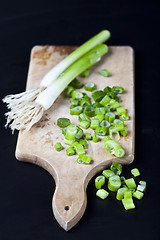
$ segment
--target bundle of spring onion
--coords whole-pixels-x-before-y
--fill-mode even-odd
[[[7,104],[7,108],[11,110],[5,114],[7,118],[6,126],[10,126],[13,133],[15,129],[20,130],[29,130],[34,124],[40,120],[44,112],[49,108],[50,108],[56,99],[73,79],[90,67],[100,61],[102,56],[108,52],[108,48],[107,45],[103,44],[110,36],[110,32],[106,30],[100,31],[100,33],[93,37],[78,48],[48,72],[42,80],[39,88],[30,90],[19,94],[11,95],[6,96],[2,101]]]
[[[102,188],[102,185],[104,188],[105,184],[107,178],[108,184],[108,188],[110,191],[117,192],[116,194],[116,198],[117,200],[121,200],[125,210],[134,209],[135,207],[134,200],[133,202],[133,197],[139,200],[144,196],[144,194],[146,187],[146,181],[139,181],[139,182],[138,186],[137,186],[134,178],[125,179],[125,177],[121,176],[122,172],[122,165],[117,163],[118,162],[113,162],[110,167],[110,169],[107,169],[103,170],[102,175],[97,176],[95,179],[95,186],[97,190],[96,195],[102,199],[104,199],[108,197],[109,193],[108,191]],[[136,168],[135,168],[131,170],[132,176],[136,177],[140,176],[140,171]]]

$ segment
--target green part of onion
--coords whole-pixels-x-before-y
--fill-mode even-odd
[[[83,109],[82,106],[77,106],[71,109],[70,110],[70,114],[73,115],[80,115],[78,114],[82,113]]]
[[[65,137],[65,139],[73,141],[71,140],[75,140],[77,132],[77,127],[75,125],[71,124],[68,126],[67,127]]]
[[[107,198],[109,194],[106,190],[102,189],[98,189],[100,190],[97,190],[96,195],[97,196],[101,198],[102,199],[106,199]]]
[[[140,173],[138,169],[136,168],[135,168],[131,170],[131,174],[135,177],[140,176]]]
[[[94,118],[97,119],[95,118],[99,119],[100,124],[104,119],[104,114],[97,114],[97,116],[96,114]]]
[[[70,86],[74,87],[76,89],[80,89],[82,87],[82,83],[76,78],[73,80],[72,81],[70,84]]]
[[[89,105],[87,105],[86,107],[85,105],[84,112],[87,116],[92,117],[95,115],[95,110],[93,106]]]
[[[108,181],[108,189],[112,191],[116,191],[120,188],[121,184],[121,181],[119,176],[118,175],[114,175],[110,177]]]
[[[84,87],[86,91],[91,91],[91,93],[94,89],[95,91],[95,83],[91,82],[86,82],[88,83],[85,83]]]
[[[101,99],[100,104],[101,104],[105,107],[107,107],[111,100],[111,98],[107,95],[106,95]]]
[[[78,126],[76,126],[77,130],[76,139],[81,139],[82,138],[84,133],[82,129]]]
[[[96,116],[98,114],[103,114],[103,116],[106,112],[106,108],[104,107],[97,107],[95,108],[95,112]]]
[[[82,120],[80,123],[80,126],[85,129],[88,129],[90,126],[90,122],[86,120]]]
[[[113,122],[115,118],[115,114],[113,112],[109,112],[105,114],[105,120],[106,120],[110,123],[112,123]]]
[[[118,200],[122,200],[124,197],[124,192],[128,190],[127,188],[123,187],[124,188],[119,188],[117,192],[116,199]]]
[[[108,77],[110,74],[109,70],[107,69],[103,69],[99,71],[99,74],[104,77]]]
[[[99,189],[105,184],[105,177],[103,175],[99,175],[101,176],[96,177],[95,182],[95,186],[98,190]]]
[[[113,162],[110,167],[111,170],[117,175],[121,175],[122,171],[122,165],[117,163],[118,162]]]
[[[85,154],[85,152],[84,148],[82,144],[79,143],[75,145],[74,148],[77,154],[80,155]]]
[[[136,189],[136,184],[134,179],[132,178],[128,179],[126,179],[125,182],[128,188],[131,189]]]
[[[87,141],[83,139],[81,139],[80,138],[79,143],[83,145],[84,149],[86,149],[87,145]]]
[[[111,170],[109,169],[105,169],[107,170],[103,170],[102,174],[108,179],[110,177],[116,174]]]
[[[70,147],[66,149],[66,154],[69,156],[71,156],[75,154],[75,151],[73,147]]]
[[[115,94],[122,94],[124,90],[124,88],[119,86],[113,86],[112,89],[113,90]]]
[[[92,138],[94,143],[97,143],[99,139],[99,136],[95,133],[94,133]]]
[[[100,123],[100,126],[104,126],[108,128],[110,127],[110,123],[106,120],[102,120]]]
[[[64,128],[70,125],[70,119],[66,118],[61,118],[57,119],[57,124],[60,128]]]
[[[89,133],[87,133],[85,134],[86,140],[91,140],[92,139],[92,135]]]
[[[78,118],[80,122],[81,121],[86,120],[86,121],[91,122],[90,117],[89,119],[89,115],[88,117],[85,113],[81,113]]]
[[[90,156],[85,156],[87,155],[83,154],[79,156],[77,160],[77,163],[82,164],[90,164],[92,159]]]
[[[122,201],[123,205],[126,210],[133,209],[135,208],[135,206],[133,202],[133,199],[131,198],[126,198],[122,199]]]
[[[64,149],[64,148],[60,142],[57,142],[54,146],[56,151],[60,151]]]
[[[75,90],[72,86],[68,86],[65,90],[66,95],[67,97],[71,97],[72,92]]]
[[[121,114],[121,119],[124,121],[128,121],[129,119],[129,117],[128,113],[125,112]]]
[[[95,134],[97,134],[99,136],[105,136],[107,133],[107,127],[103,126],[101,127],[97,127],[95,130]]]
[[[83,96],[82,92],[81,92],[78,90],[74,90],[71,94],[72,99],[75,100],[73,99],[78,99],[78,100],[82,98]]]
[[[140,200],[144,195],[144,193],[140,192],[142,191],[137,190],[133,193],[133,197],[134,197]]]
[[[83,73],[82,71],[82,76],[84,77],[88,77],[90,75],[91,71],[90,69],[86,69]]]
[[[93,98],[95,102],[100,102],[105,95],[105,93],[101,90],[94,90],[92,93],[92,98]]]

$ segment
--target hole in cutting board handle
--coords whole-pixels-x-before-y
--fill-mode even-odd
[[[67,212],[68,211],[70,207],[69,206],[65,206],[64,208]]]

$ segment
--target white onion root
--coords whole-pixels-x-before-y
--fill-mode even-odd
[[[15,129],[28,131],[34,124],[40,120],[43,114],[44,110],[42,106],[35,102],[35,100],[40,93],[45,89],[43,86],[42,88],[32,89],[25,92],[23,92],[19,94],[15,94],[6,96],[3,100],[3,102],[7,104],[7,109],[11,110],[4,115],[8,118],[7,119],[5,127],[9,126],[11,129],[13,133]]]

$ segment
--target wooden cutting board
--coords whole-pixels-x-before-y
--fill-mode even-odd
[[[105,150],[103,140],[96,143],[92,141],[88,141],[88,145],[86,153],[87,155],[92,156],[92,163],[89,165],[78,164],[76,161],[78,155],[70,156],[66,156],[66,151],[67,145],[63,144],[63,136],[60,129],[56,124],[58,118],[63,117],[71,118],[71,124],[79,124],[77,116],[71,116],[69,112],[70,103],[68,98],[66,98],[64,92],[60,95],[54,104],[49,110],[45,112],[43,117],[38,123],[33,126],[29,132],[19,132],[16,150],[16,158],[21,161],[31,162],[40,166],[48,171],[54,178],[56,183],[56,187],[52,202],[53,213],[58,222],[66,231],[72,228],[80,219],[83,215],[86,207],[87,201],[86,190],[88,183],[93,176],[104,169],[111,164],[112,161],[117,161],[123,164],[130,164],[134,159],[135,114],[134,103],[134,78],[133,49],[130,47],[127,46],[123,47],[109,47],[109,51],[96,66],[92,67],[91,75],[87,78],[79,78],[83,83],[90,81],[95,82],[97,86],[97,89],[102,89],[107,86],[123,86],[125,90],[124,94],[121,95],[121,105],[128,109],[130,120],[124,123],[127,127],[128,131],[127,137],[121,137],[120,143],[126,152],[125,156],[121,159],[117,159]],[[75,49],[75,47],[65,46],[36,46],[32,49],[27,84],[27,89],[38,87],[42,78],[50,69],[67,55]],[[109,69],[111,74],[107,79],[99,75],[98,71],[105,68]],[[61,142],[65,149],[58,153],[54,148],[54,145],[57,142]],[[85,132],[94,132],[87,129]]]

